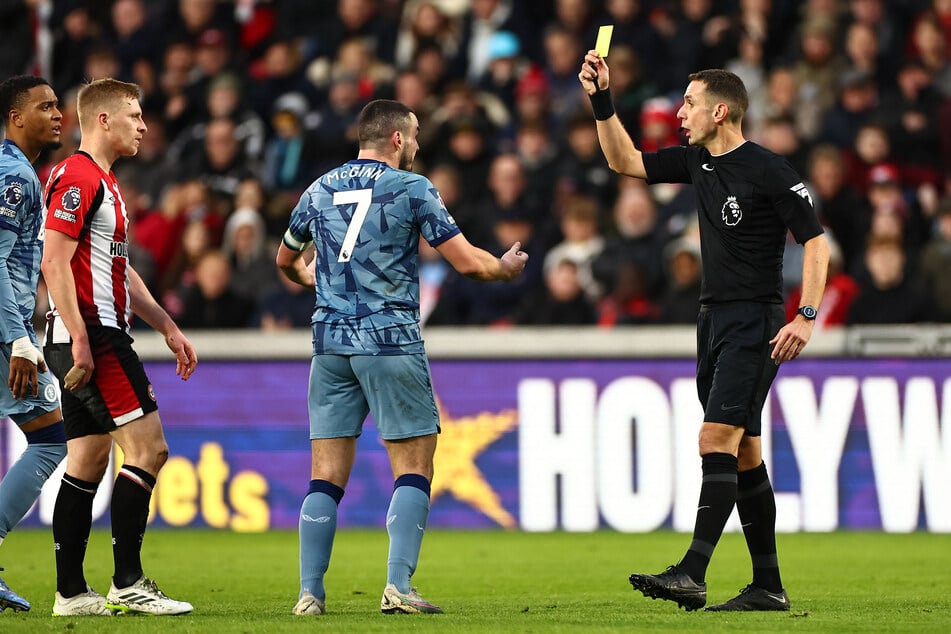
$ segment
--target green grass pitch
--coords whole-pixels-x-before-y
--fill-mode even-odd
[[[258,534],[184,530],[149,531],[144,550],[145,571],[171,596],[193,602],[195,613],[179,617],[54,618],[49,615],[55,586],[51,533],[40,529],[12,532],[0,549],[4,580],[34,603],[30,613],[0,613],[0,632],[123,632],[230,633],[330,631],[337,632],[765,632],[951,632],[951,535],[916,533],[907,535],[849,532],[779,535],[780,557],[792,607],[790,613],[686,613],[669,602],[648,600],[632,590],[626,578],[633,571],[658,572],[677,559],[689,542],[689,535],[659,532],[649,534],[477,532],[430,529],[414,581],[423,596],[444,608],[445,615],[382,615],[378,604],[385,579],[386,531],[343,530],[338,534],[328,577],[328,614],[321,617],[296,617],[289,613],[297,597],[297,533],[280,531]],[[728,534],[723,537],[707,575],[709,603],[727,600],[749,581],[749,564],[742,535]],[[107,591],[112,567],[108,533],[99,530],[91,537],[86,568],[88,581],[101,593]]]

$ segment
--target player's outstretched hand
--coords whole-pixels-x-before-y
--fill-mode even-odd
[[[600,57],[594,49],[590,49],[587,53],[578,76],[582,86],[588,95],[592,95],[598,90],[606,90],[609,86],[609,69],[604,59]]]
[[[500,259],[502,268],[507,274],[506,280],[512,280],[522,273],[528,260],[529,255],[521,250],[521,243],[517,241],[512,246]]]

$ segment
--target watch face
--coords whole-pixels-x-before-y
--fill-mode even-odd
[[[816,319],[817,313],[816,309],[811,306],[804,306],[799,309],[799,313],[803,315],[807,319],[811,320]]]

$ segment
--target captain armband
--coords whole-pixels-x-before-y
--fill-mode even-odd
[[[307,250],[313,243],[312,241],[302,242],[297,240],[291,233],[289,228],[285,233],[283,237],[284,244],[290,249],[302,252]]]

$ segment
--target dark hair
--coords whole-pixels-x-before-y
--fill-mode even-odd
[[[734,73],[721,69],[706,69],[688,75],[688,81],[698,81],[706,84],[706,91],[710,96],[707,100],[708,104],[712,105],[712,101],[723,101],[729,106],[728,120],[736,123],[740,122],[748,109],[749,101],[747,90],[741,79]]]
[[[41,77],[30,75],[18,75],[9,78],[0,83],[0,113],[2,113],[3,121],[5,121],[9,118],[11,110],[22,108],[26,100],[26,96],[29,91],[36,86],[49,85],[48,81]]]
[[[399,101],[379,99],[369,102],[362,110],[358,118],[358,138],[360,148],[372,148],[379,149],[390,137],[394,131],[407,132],[413,112],[409,107]]]

